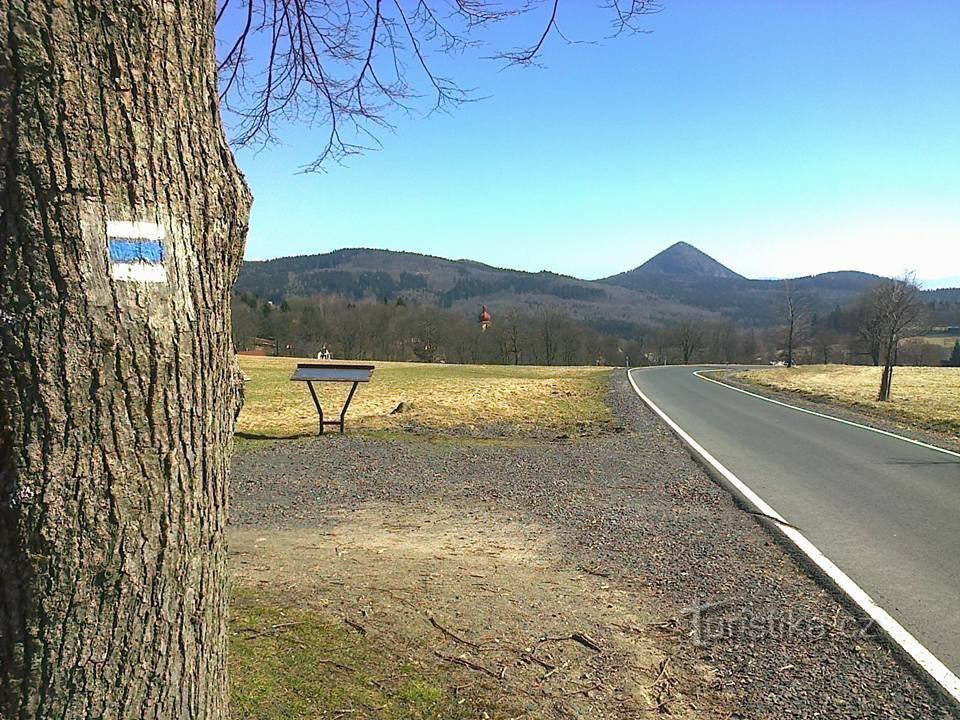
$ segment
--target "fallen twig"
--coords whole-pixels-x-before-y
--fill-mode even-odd
[[[526,661],[535,663],[550,673],[556,672],[557,667],[543,660],[528,652],[523,652],[520,657]]]
[[[344,618],[343,621],[348,625],[357,631],[362,635],[366,635],[368,632],[366,628],[360,624],[348,618]]]
[[[745,513],[762,518],[766,519],[779,525],[803,532],[800,528],[784,520],[762,512],[748,509],[749,510],[744,510]]]
[[[453,656],[447,656],[435,650],[435,655],[439,658],[447,662],[460,665],[483,673],[495,679],[502,680],[502,673],[499,674],[485,667],[466,658]]]
[[[288,622],[276,624],[270,627],[271,630],[277,630],[300,625],[305,623],[302,621],[297,621],[295,622]]]
[[[479,649],[480,645],[476,643],[463,639],[441,625],[431,616],[429,619],[430,624],[446,636],[458,643],[462,644],[475,649]]]
[[[581,644],[590,649],[601,654],[602,648],[592,638],[582,633],[575,633],[569,637],[570,639]]]
[[[619,629],[625,632],[633,633],[638,634],[644,634],[644,628],[632,625],[625,624],[619,623],[611,623],[611,626]]]
[[[665,657],[660,664],[659,671],[658,675],[652,684],[650,688],[655,688],[659,684],[660,680],[665,677],[669,660],[669,657]]]
[[[603,649],[593,639],[586,635],[578,632],[568,636],[550,637],[545,637],[539,639],[538,643],[549,642],[574,641],[596,652],[601,653]]]
[[[578,569],[587,574],[608,579],[610,578],[610,574],[599,569],[600,568],[592,569],[582,566]]]

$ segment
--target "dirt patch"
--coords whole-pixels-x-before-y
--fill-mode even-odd
[[[713,672],[704,664],[692,668],[669,660],[652,627],[664,619],[650,613],[643,578],[612,579],[564,564],[557,535],[540,524],[500,517],[479,506],[414,506],[377,502],[351,512],[336,512],[323,531],[302,529],[265,533],[258,529],[234,529],[230,535],[234,584],[252,591],[281,592],[287,601],[320,610],[380,644],[386,651],[446,669],[456,691],[525,717],[623,718],[664,714],[682,718],[730,717],[722,694],[711,690]]]

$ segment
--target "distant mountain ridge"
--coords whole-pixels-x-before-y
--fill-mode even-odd
[[[555,307],[609,332],[632,332],[687,316],[714,319],[729,318],[746,325],[765,326],[777,323],[777,306],[782,293],[782,280],[749,280],[687,243],[676,243],[635,269],[593,281],[542,271],[536,273],[500,268],[471,260],[453,260],[415,253],[363,248],[348,248],[322,254],[244,262],[234,290],[277,301],[290,297],[340,297],[355,301],[397,301],[427,303],[472,313],[484,302],[494,311],[510,307]],[[815,312],[827,312],[850,301],[883,278],[868,273],[841,271],[793,279],[795,286],[809,296]],[[960,289],[924,292],[931,299],[960,299]]]
[[[602,281],[628,286],[630,282],[623,282],[627,277],[646,276],[655,274],[693,278],[705,277],[743,280],[745,278],[693,246],[685,242],[678,242],[659,253],[637,268],[605,279]]]
[[[920,282],[922,287],[933,290],[942,290],[960,288],[960,276],[924,280]]]

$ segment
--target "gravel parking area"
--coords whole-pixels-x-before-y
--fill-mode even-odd
[[[652,636],[678,669],[710,668],[711,691],[723,698],[731,718],[951,718],[960,716],[880,642],[839,601],[813,581],[761,525],[758,519],[738,509],[728,493],[714,484],[667,429],[639,402],[620,371],[612,375],[609,399],[619,421],[618,432],[587,438],[479,444],[465,438],[438,441],[374,439],[348,435],[283,442],[235,457],[232,492],[232,524],[238,529],[333,528],[341,516],[377,504],[481,508],[492,517],[526,521],[549,528],[565,563],[604,580],[604,587],[641,587],[643,626],[609,626],[598,636],[635,633]]]

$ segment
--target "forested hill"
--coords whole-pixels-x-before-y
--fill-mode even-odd
[[[533,273],[497,268],[469,260],[452,260],[421,254],[370,249],[342,249],[327,254],[280,258],[273,260],[245,263],[236,288],[239,292],[252,292],[264,297],[305,296],[320,294],[335,294],[359,300],[367,297],[394,298],[400,295],[429,297],[445,306],[477,294],[507,291],[522,294],[542,294],[593,301],[606,301],[609,291],[597,284],[549,272]]]
[[[410,302],[474,312],[483,303],[496,307],[551,307],[599,325],[636,324],[657,325],[685,316],[732,319],[746,325],[765,326],[778,322],[777,308],[784,289],[781,281],[747,279],[688,244],[678,242],[636,269],[594,282],[544,271],[536,273],[499,268],[470,260],[452,260],[416,253],[369,249],[344,249],[323,254],[244,262],[235,291],[278,302],[293,297],[331,297],[353,301]],[[794,279],[794,286],[808,298],[816,312],[825,312],[849,303],[881,277],[851,270]],[[925,292],[930,301],[960,301],[960,289]]]
[[[546,271],[535,273],[498,268],[469,260],[451,260],[422,254],[369,249],[344,249],[325,254],[282,258],[244,263],[234,291],[278,302],[293,297],[328,297],[346,299],[354,302],[379,301],[427,304],[473,312],[483,303],[498,306],[549,307],[598,324],[659,324],[691,313],[706,318],[714,316],[711,312],[665,301],[642,291],[583,280]]]

